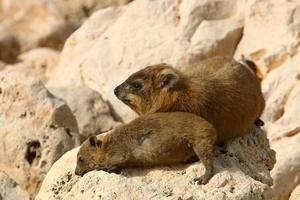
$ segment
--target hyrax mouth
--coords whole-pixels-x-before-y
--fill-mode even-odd
[[[131,102],[131,100],[130,99],[122,98],[124,99],[119,99],[126,104],[130,104]]]
[[[116,166],[106,167],[101,167],[97,168],[97,170],[106,171],[104,172],[119,174],[121,173],[121,168],[120,167],[115,165]]]

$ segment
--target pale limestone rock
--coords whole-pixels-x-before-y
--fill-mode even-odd
[[[123,169],[121,175],[112,174],[102,171],[92,171],[81,177],[74,175],[76,164],[78,148],[68,152],[61,159],[55,163],[47,175],[35,200],[50,199],[91,199],[91,200],[100,198],[108,200],[115,199],[184,199],[218,200],[227,199],[234,200],[238,199],[249,200],[271,199],[271,195],[269,186],[272,182],[269,171],[273,166],[275,162],[275,153],[269,147],[268,141],[264,132],[254,128],[251,133],[243,138],[239,138],[225,144],[225,147],[218,147],[214,163],[215,174],[206,186],[196,185],[191,180],[203,172],[204,169],[200,162],[194,164],[177,166],[149,168]]]
[[[300,122],[300,115],[297,115],[297,111],[299,107],[293,105],[296,104],[292,102],[298,100],[294,98],[298,97],[297,96],[298,86],[300,79],[300,54],[298,54],[293,57],[289,58],[286,63],[269,73],[267,77],[262,81],[262,88],[266,101],[266,108],[262,116],[265,121],[272,123],[281,124],[288,127],[288,124],[295,124]],[[268,133],[273,134],[274,131],[269,130]]]
[[[116,6],[123,5],[133,0],[74,0],[70,1],[62,0],[54,0],[55,4],[55,5],[66,20],[71,22],[75,24],[75,25],[79,25],[86,19],[94,12],[100,9],[102,9],[111,6]]]
[[[23,190],[21,189],[19,185],[6,174],[4,172],[0,171],[0,196],[1,200],[28,200],[30,199],[28,194]]]
[[[77,142],[77,135],[78,129],[76,120],[68,106],[61,100],[55,97],[46,89],[42,83],[25,74],[18,71],[2,71],[0,74],[0,143],[0,170],[6,173],[19,184],[21,188],[28,192],[32,198],[36,194],[43,179],[54,162],[63,154],[74,147]]]
[[[271,71],[263,81],[262,84],[262,88],[265,95],[267,105],[264,113],[262,117],[265,121],[269,139],[270,139],[272,148],[277,152],[277,162],[271,173],[274,180],[273,191],[274,189],[273,196],[274,200],[286,200],[295,187],[300,184],[300,148],[299,150],[300,142],[300,99],[300,53],[288,58],[283,65]]]
[[[273,192],[273,200],[286,200],[289,196],[296,186],[300,184],[300,148],[299,150],[300,142],[300,136],[299,131],[296,135],[284,138],[272,143],[272,147],[276,152],[276,159],[277,161],[275,165],[273,170],[271,171],[271,175],[274,180],[274,185],[272,186]]]
[[[3,48],[0,46],[0,52],[8,51],[15,56],[20,52],[24,52],[37,47],[48,47],[56,49],[61,49],[66,39],[74,30],[74,29],[70,23],[66,22],[55,7],[53,1],[41,0],[30,0],[26,1],[14,0],[2,0],[2,9],[4,11],[0,13],[0,29],[4,29],[4,31],[12,41],[11,48],[15,48],[17,50],[13,50],[9,48]],[[14,57],[10,56],[10,64],[14,61]],[[0,33],[0,45],[2,42]]]
[[[300,198],[300,185],[298,185],[293,191],[289,199],[290,200],[299,200]]]
[[[117,122],[119,118],[116,114],[103,99],[99,93],[87,87],[82,86],[78,87],[74,86],[74,87],[71,86],[66,88],[49,88],[52,94],[63,99],[65,101],[72,111],[77,120],[79,131],[79,135],[81,143],[90,136],[93,135],[102,133],[110,130],[121,122]]]
[[[21,71],[29,76],[33,76],[39,79],[44,83],[46,83],[52,74],[58,63],[60,55],[60,52],[57,51],[52,49],[46,48],[37,48],[32,50],[31,50],[22,54],[18,56],[18,63],[11,65],[7,65],[6,70]]]
[[[128,121],[134,117],[134,113],[114,96],[113,89],[132,73],[148,65],[163,62],[169,63],[180,69],[184,68],[187,64],[196,62],[204,58],[216,55],[223,55],[232,56],[242,34],[244,1],[234,0],[229,2],[225,0],[216,1],[198,0],[187,0],[183,1],[165,0],[156,1],[148,0],[136,0],[127,5],[119,8],[110,8],[98,11],[89,18],[84,25],[69,38],[63,50],[59,66],[47,85],[54,87],[59,87],[73,85],[85,85],[99,92],[105,100],[108,100],[123,119]]]
[[[243,36],[239,44],[235,53],[235,58],[240,58],[241,54],[245,54],[254,60],[264,76],[268,72],[276,68],[286,61],[289,57],[294,55],[299,52],[300,32],[299,25],[300,27],[300,1],[272,0],[254,0],[252,1],[247,1],[245,13],[245,25],[243,31]]]

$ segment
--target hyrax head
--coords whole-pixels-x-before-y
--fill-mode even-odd
[[[95,136],[91,136],[90,138],[83,142],[77,155],[77,163],[75,171],[76,176],[77,175],[82,176],[86,173],[95,169],[100,170],[100,169],[104,169],[104,170],[110,167],[111,166],[108,166],[106,162],[107,158],[106,153],[104,147],[105,146],[102,141]]]
[[[114,92],[118,99],[127,105],[139,114],[144,114],[158,111],[162,107],[167,106],[170,96],[175,91],[176,85],[178,85],[180,78],[180,72],[175,69],[169,65],[163,63],[160,64],[149,66],[141,70],[136,72],[130,76],[127,80],[115,88]]]

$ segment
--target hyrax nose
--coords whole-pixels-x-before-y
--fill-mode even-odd
[[[118,98],[118,96],[120,92],[120,86],[118,86],[114,89],[114,93]]]
[[[81,171],[80,173],[80,171],[77,167],[75,170],[75,175],[80,176],[82,176],[83,175]]]

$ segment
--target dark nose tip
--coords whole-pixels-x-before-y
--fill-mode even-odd
[[[75,175],[79,176],[83,176],[82,175],[78,170],[75,170]]]
[[[117,86],[114,90],[114,93],[117,97],[119,94],[120,86]]]

